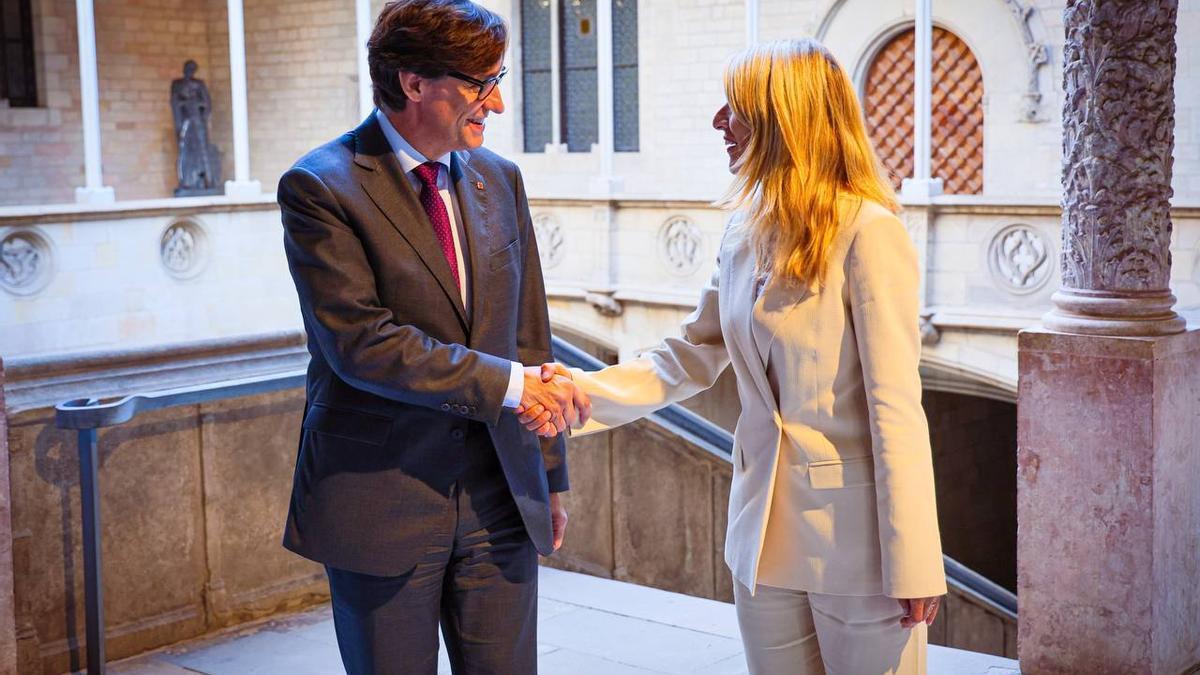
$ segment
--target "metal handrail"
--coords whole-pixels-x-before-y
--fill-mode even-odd
[[[106,673],[100,526],[98,429],[127,422],[142,412],[230,398],[262,394],[301,387],[305,382],[305,370],[296,370],[247,378],[105,399],[72,399],[56,406],[56,427],[78,430],[85,586],[87,675],[102,675]],[[650,416],[692,436],[707,444],[726,460],[732,460],[733,437],[729,432],[678,404],[670,404]],[[950,581],[993,610],[1015,619],[1017,609],[1016,596],[954,560],[944,555],[946,574]],[[553,356],[566,365],[587,370],[602,369],[606,364],[561,338],[552,337]]]
[[[72,399],[56,406],[56,427],[78,430],[85,589],[86,639],[87,675],[103,675],[106,671],[100,525],[98,429],[127,422],[141,412],[230,398],[268,393],[304,386],[305,371],[290,371],[256,377],[132,395],[105,400],[93,399]]]
[[[943,560],[948,582],[991,610],[1013,620],[1017,619],[1017,595],[983,576],[954,559],[944,555]],[[652,415],[702,439],[722,451],[725,458],[732,461],[733,437],[728,431],[678,404],[674,404],[661,409]],[[561,338],[553,337],[552,342],[554,357],[568,366],[587,370],[598,370],[608,365]]]

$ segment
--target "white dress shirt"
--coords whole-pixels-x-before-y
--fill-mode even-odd
[[[459,271],[459,291],[463,306],[469,318],[470,314],[470,276],[463,250],[463,242],[466,238],[456,193],[451,187],[449,176],[451,154],[447,153],[435,160],[439,166],[437,185],[440,197],[445,205],[450,221],[457,266]],[[405,175],[418,195],[423,190],[423,183],[413,170],[430,160],[412,146],[394,127],[383,112],[377,109],[376,115],[383,132],[400,163]],[[511,361],[510,379],[503,403],[505,407],[514,408],[520,403],[523,393],[523,364]]]

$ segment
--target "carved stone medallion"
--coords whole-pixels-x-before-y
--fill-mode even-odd
[[[206,261],[207,249],[207,236],[203,228],[193,220],[179,220],[170,224],[163,232],[160,242],[160,251],[161,261],[168,274],[179,279],[189,279],[200,273]]]
[[[990,245],[988,254],[989,268],[994,279],[1000,286],[1012,292],[1020,294],[1031,293],[1044,286],[1050,276],[1051,270],[1050,251],[1044,238],[1031,226],[1023,224],[1015,224],[1002,229],[993,239]]]
[[[53,260],[48,240],[39,233],[32,230],[15,230],[0,238],[0,287],[15,295],[31,295],[41,290],[48,284],[53,272]]]
[[[561,263],[565,255],[565,237],[562,226],[555,217],[549,214],[544,213],[536,215],[532,220],[542,268],[546,270],[554,268]]]
[[[670,273],[679,276],[689,276],[697,270],[701,262],[702,236],[697,226],[684,216],[676,216],[669,219],[660,230],[658,238],[658,248],[660,257]]]

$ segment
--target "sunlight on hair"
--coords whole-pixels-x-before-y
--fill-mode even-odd
[[[756,252],[758,273],[770,273],[785,280],[808,285],[821,282],[838,227],[849,210],[858,208],[864,199],[874,201],[895,213],[900,209],[893,189],[866,133],[862,110],[850,79],[831,54],[814,39],[773,41],[751,47],[732,58],[724,77],[726,95],[733,114],[751,129],[747,146],[736,167],[735,181],[717,205],[742,210]]]

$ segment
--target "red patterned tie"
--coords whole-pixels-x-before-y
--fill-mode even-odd
[[[413,171],[422,182],[420,200],[429,218],[453,276],[456,286],[461,289],[461,285],[450,219],[444,202],[440,196],[437,181],[441,165],[436,162],[427,162],[416,167]]]

